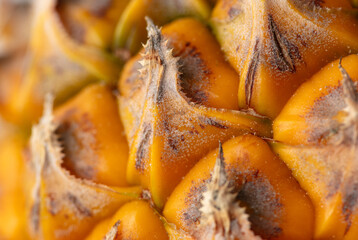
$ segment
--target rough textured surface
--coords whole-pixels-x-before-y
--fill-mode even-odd
[[[222,146],[220,144],[219,149],[219,153],[209,182],[205,184],[206,189],[202,193],[202,199],[200,200],[201,206],[199,210],[200,212],[200,224],[197,233],[198,239],[211,239],[224,240],[228,239],[259,240],[262,238],[255,235],[251,228],[251,224],[249,220],[249,215],[245,212],[245,208],[241,207],[236,199],[236,195],[233,188],[228,180],[226,175],[225,164]]]
[[[191,100],[182,89],[180,83],[179,58],[173,56],[172,50],[168,48],[168,44],[159,29],[148,19],[148,41],[144,47],[144,52],[141,57],[136,59],[142,66],[138,74],[133,75],[139,78],[137,80],[130,76],[123,80],[126,87],[125,93],[121,93],[120,100],[121,115],[126,131],[131,150],[129,161],[129,181],[134,183],[139,181],[151,190],[155,201],[161,208],[166,198],[184,175],[201,157],[216,146],[219,140],[224,141],[232,137],[248,132],[254,132],[259,135],[270,135],[266,124],[268,120],[259,116],[253,116],[248,113],[238,111],[212,108],[197,104]]]
[[[53,101],[52,97],[48,94],[44,108],[44,114],[39,123],[33,127],[31,139],[31,160],[36,176],[31,202],[30,229],[33,236],[37,238],[54,239],[82,238],[87,228],[93,227],[95,223],[113,213],[119,206],[125,202],[139,197],[140,189],[134,188],[123,189],[122,193],[103,185],[97,184],[74,177],[61,167],[63,157],[63,153],[61,145],[55,132],[57,127],[54,123],[52,112],[52,105]],[[71,228],[67,227],[70,223]]]

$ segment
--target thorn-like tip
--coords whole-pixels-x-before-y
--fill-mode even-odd
[[[105,240],[114,240],[118,234],[118,228],[120,224],[120,220],[118,220],[112,227],[108,233],[106,235],[104,239]]]
[[[219,186],[222,186],[226,181],[226,173],[224,157],[222,145],[220,140],[219,142],[219,150],[215,165],[214,172],[216,172],[219,174],[217,175],[219,182]]]
[[[147,27],[146,27],[148,35],[148,38],[152,38],[156,36],[160,36],[161,34],[160,28],[157,27],[152,20],[152,19],[146,16],[145,19],[147,23]]]
[[[54,97],[53,93],[48,93],[45,95],[44,102],[43,115],[46,116],[52,115],[53,107]]]
[[[224,161],[223,150],[221,141],[219,141],[219,157],[221,161]]]
[[[343,77],[342,86],[343,84],[343,91],[346,96],[347,97],[352,101],[357,104],[358,100],[358,96],[356,92],[356,88],[354,83],[353,81],[346,70],[342,65],[342,59],[341,57],[338,66],[341,73]]]

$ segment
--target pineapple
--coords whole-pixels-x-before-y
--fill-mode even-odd
[[[58,240],[67,239],[108,240],[131,239],[186,239],[190,240],[223,239],[259,240],[264,239],[358,239],[358,85],[358,3],[354,0],[109,0],[102,1],[86,0],[71,1],[41,0],[26,2],[5,0],[0,2],[0,30],[0,118],[0,239]],[[24,30],[25,22],[32,26]]]

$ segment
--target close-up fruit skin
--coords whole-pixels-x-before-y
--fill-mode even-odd
[[[76,96],[58,108],[54,114],[55,118],[54,120],[59,126],[57,132],[64,143],[64,148],[65,158],[63,164],[66,168],[76,176],[106,185],[123,187],[128,186],[125,175],[125,171],[128,157],[128,145],[123,132],[123,127],[120,120],[116,103],[116,99],[112,94],[111,88],[101,85],[95,84],[87,87]]]
[[[114,235],[112,239],[114,240],[127,239],[139,240],[142,239],[149,239],[168,240],[169,237],[166,231],[158,213],[153,209],[148,202],[144,201],[133,201],[126,204],[117,212],[115,214],[112,218],[105,220],[98,225],[86,239],[86,240],[90,240],[103,239],[104,236]],[[115,229],[112,230],[113,226]]]
[[[252,116],[244,112],[212,108],[190,102],[190,97],[186,97],[179,89],[180,83],[178,64],[178,58],[172,57],[172,52],[168,47],[165,40],[158,29],[150,21],[148,27],[149,37],[142,59],[138,62],[143,65],[143,70],[119,81],[133,83],[127,88],[130,92],[126,97],[120,97],[121,114],[125,127],[130,126],[129,140],[130,152],[127,174],[130,183],[143,185],[151,190],[154,202],[160,207],[165,203],[166,199],[175,186],[185,174],[205,152],[204,146],[211,148],[215,147],[218,141],[224,141],[233,136],[248,133],[253,133],[263,136],[270,136],[270,125],[268,119]],[[127,119],[134,120],[129,125]],[[183,66],[185,75],[185,61]],[[138,89],[138,85],[143,86]]]
[[[358,0],[34,0],[0,0],[0,240],[212,240],[260,240],[264,239],[295,240],[358,240]]]
[[[282,143],[273,143],[273,148],[291,169],[296,178],[307,192],[316,207],[316,219],[317,237],[326,238],[331,235],[342,237],[346,235],[346,239],[355,239],[358,232],[357,218],[358,214],[356,210],[357,200],[356,195],[357,188],[356,169],[358,157],[357,147],[358,119],[358,98],[357,89],[358,73],[357,69],[358,61],[358,55],[349,55],[328,65],[300,87],[274,122],[274,139]]]
[[[223,0],[218,2],[213,11],[211,21],[214,31],[228,59],[240,76],[240,86],[238,92],[239,104],[240,108],[253,108],[259,113],[273,118],[277,116],[284,105],[300,84],[328,63],[345,55],[358,52],[358,23],[356,10],[353,10],[348,1],[314,1],[280,0],[263,0],[251,1]],[[341,6],[344,10],[338,10]]]
[[[237,193],[236,199],[240,201],[240,205],[245,207],[249,217],[253,230],[265,239],[312,239],[313,231],[314,210],[310,200],[291,175],[288,169],[270,149],[268,145],[264,141],[257,137],[250,135],[245,135],[230,140],[223,144],[223,149],[225,165],[228,181]],[[181,228],[191,233],[195,233],[198,228],[201,214],[199,210],[201,196],[209,179],[217,157],[218,150],[214,150],[198,162],[185,177],[176,188],[170,197],[164,209],[163,213],[167,220],[174,223]],[[192,195],[199,195],[193,199]],[[292,206],[290,202],[296,202]],[[260,148],[260,152],[255,150]]]

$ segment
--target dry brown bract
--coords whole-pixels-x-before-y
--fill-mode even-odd
[[[347,72],[342,66],[342,58],[339,63],[339,68],[342,74],[343,78],[342,82],[343,94],[344,102],[346,103],[346,107],[342,111],[346,115],[341,125],[339,133],[343,134],[342,135],[342,139],[339,143],[345,140],[345,138],[349,138],[349,140],[352,144],[352,151],[356,148],[357,143],[358,131],[358,94],[356,90],[356,84],[352,80]]]
[[[262,238],[255,235],[250,228],[251,224],[249,220],[249,215],[245,213],[245,208],[241,207],[236,199],[236,193],[233,193],[233,187],[230,186],[230,182],[227,180],[223,152],[221,144],[219,145],[219,154],[217,158],[210,182],[206,186],[206,190],[203,194],[203,198],[201,201],[202,206],[200,209],[201,214],[200,223],[200,227],[198,233],[198,239],[207,239],[224,240],[228,239],[253,240],[259,240]]]
[[[125,202],[139,197],[140,191],[138,187],[119,189],[111,188],[73,177],[64,169],[61,166],[63,156],[61,144],[58,139],[55,133],[57,126],[54,124],[52,111],[53,97],[47,94],[44,110],[44,114],[39,123],[33,127],[31,139],[31,153],[32,157],[31,162],[35,171],[36,178],[33,190],[33,196],[30,217],[30,229],[32,234],[37,239],[80,239],[101,219],[112,213]]]
[[[260,117],[243,112],[221,109],[217,109],[199,105],[190,101],[180,88],[180,73],[178,69],[178,58],[173,57],[172,50],[168,48],[167,43],[160,31],[152,22],[148,19],[148,41],[145,47],[145,51],[140,61],[140,73],[133,71],[130,76],[121,78],[124,87],[121,89],[120,106],[121,114],[130,147],[130,154],[127,175],[130,183],[139,183],[149,188],[152,193],[153,199],[157,206],[162,207],[166,199],[181,179],[195,163],[211,149],[215,148],[218,140],[224,141],[232,137],[246,133],[254,133],[261,136],[270,136],[270,120]]]
[[[118,235],[118,228],[120,224],[120,223],[119,219],[112,227],[103,239],[104,240],[115,240]]]

